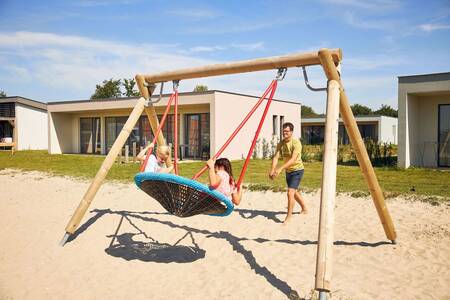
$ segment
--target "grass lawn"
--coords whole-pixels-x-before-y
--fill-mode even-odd
[[[65,175],[89,179],[94,177],[104,159],[104,156],[74,155],[50,155],[45,151],[19,151],[12,155],[7,151],[0,151],[0,169],[11,168],[27,171],[36,170],[58,175]],[[416,168],[404,170],[393,167],[374,168],[380,183],[387,196],[401,194],[427,196],[441,196],[450,200],[450,170],[439,170]],[[285,189],[284,174],[274,181],[268,179],[267,174],[271,163],[270,160],[251,160],[244,182],[252,190],[271,190],[280,191]],[[351,192],[357,195],[367,193],[367,188],[360,170],[358,166],[339,165],[337,171],[337,188],[339,192]],[[306,190],[320,189],[322,169],[322,162],[305,163],[305,174],[301,187]],[[138,164],[121,164],[115,163],[108,175],[107,179],[128,182],[132,182],[139,168]],[[182,163],[179,168],[181,176],[191,177],[203,166],[205,162],[193,162],[191,163]],[[237,178],[243,164],[243,160],[233,162],[234,176]],[[207,181],[204,174],[199,181]]]

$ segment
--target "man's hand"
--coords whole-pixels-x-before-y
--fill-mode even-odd
[[[275,174],[275,170],[273,168],[269,173],[269,178],[272,180],[274,180],[276,176]]]

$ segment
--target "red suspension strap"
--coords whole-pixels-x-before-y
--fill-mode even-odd
[[[219,150],[211,159],[217,159],[231,142],[237,134],[247,122],[260,105],[270,92],[270,98],[267,105],[262,118],[257,132],[258,136],[263,123],[272,99],[274,94],[277,87],[277,81],[282,80],[284,77],[287,68],[280,68],[278,72],[277,78],[271,82],[271,83],[259,100],[234,131],[224,144]],[[249,156],[247,156],[246,163],[241,174],[239,179],[239,183],[241,183],[246,170],[248,164]],[[195,180],[203,174],[207,169],[207,165],[205,165],[199,172],[194,175],[193,179]],[[251,150],[249,151],[250,156],[255,146],[257,137],[256,138],[252,144]]]
[[[245,161],[238,180],[236,183],[236,187],[240,188],[242,182],[246,172],[249,162],[250,159],[254,149],[263,124],[274,95],[277,88],[277,84],[278,80],[276,78],[273,82],[271,93],[269,97],[265,108],[257,129],[250,148]]]
[[[174,96],[175,100],[174,105],[174,152],[174,170],[176,175],[178,175],[178,163],[177,165],[178,159],[178,109],[178,89],[179,81],[174,81]]]
[[[163,126],[164,126],[166,119],[172,103],[175,98],[177,104],[178,100],[177,102],[178,95],[178,91],[176,89],[171,95],[168,102],[164,113],[160,123],[155,134],[152,143],[154,146],[155,144],[158,136],[161,131]],[[148,162],[148,160],[153,151],[153,147],[152,147],[148,149],[148,150],[143,164],[141,165],[140,172],[143,172]]]

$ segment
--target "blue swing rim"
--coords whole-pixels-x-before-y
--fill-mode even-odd
[[[142,172],[135,175],[134,180],[137,187],[141,189],[142,182],[147,181],[163,181],[181,185],[185,185],[187,186],[208,194],[214,198],[225,204],[226,208],[226,212],[219,214],[207,214],[213,216],[220,216],[222,217],[230,215],[234,209],[234,205],[231,200],[221,193],[197,181],[183,177],[174,174],[166,173]]]

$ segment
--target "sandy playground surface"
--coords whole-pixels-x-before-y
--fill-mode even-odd
[[[268,192],[246,192],[242,204],[228,217],[197,216],[183,219],[166,214],[159,204],[131,184],[107,183],[103,185],[74,236],[63,248],[58,245],[64,233],[64,229],[90,182],[32,172],[24,173],[12,170],[2,170],[0,174],[0,299],[242,299],[263,299],[310,298],[314,283],[318,222],[319,194],[306,194],[305,198],[310,210],[308,215],[295,214],[291,226],[281,226],[286,207],[285,194]],[[339,195],[336,201],[336,219],[332,290],[333,299],[450,299],[450,206],[445,204],[438,206],[401,199],[387,200],[398,234],[398,245],[391,245],[386,239],[371,199]]]

